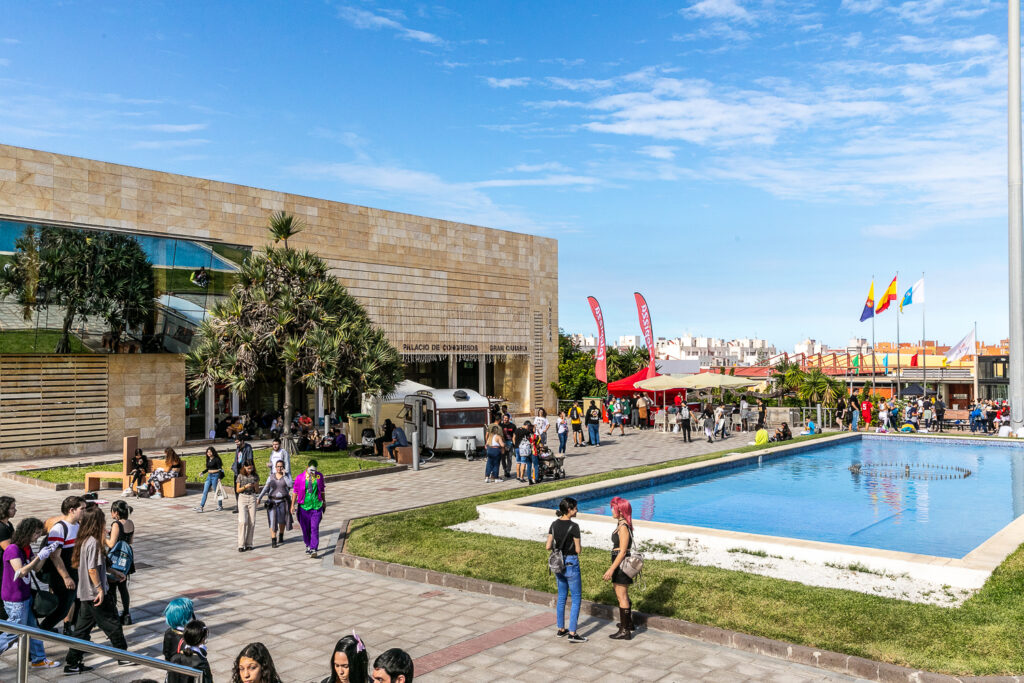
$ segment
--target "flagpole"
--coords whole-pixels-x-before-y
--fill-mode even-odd
[[[897,400],[901,399],[901,387],[900,383],[901,373],[900,348],[900,321],[902,305],[902,300],[901,300],[897,309],[896,315],[897,339],[897,378],[896,382],[897,392]],[[899,288],[897,284],[897,296],[899,296]]]
[[[926,343],[925,320],[925,312],[926,302],[922,301],[922,355],[923,379],[923,398],[927,400],[927,362]],[[922,281],[924,278],[924,273],[922,270]]]
[[[872,389],[877,391],[876,383],[877,381],[876,358],[875,331],[875,311],[872,309],[872,385]],[[874,302],[872,302],[872,307],[874,310]],[[872,284],[874,279],[872,274]]]
[[[1021,71],[1020,0],[1009,0],[1008,6],[1008,236],[1009,332],[1010,348],[1009,371],[1010,426],[1015,432],[1024,426],[1024,338],[1024,285],[1022,271],[1024,259],[1024,234],[1022,210]]]

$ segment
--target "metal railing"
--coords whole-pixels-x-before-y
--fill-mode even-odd
[[[17,683],[28,683],[30,657],[29,638],[63,644],[80,651],[111,657],[119,661],[129,661],[136,664],[186,676],[196,683],[202,680],[202,672],[190,667],[165,661],[144,655],[136,654],[109,646],[94,643],[20,624],[0,620],[0,632],[18,634],[17,673]]]

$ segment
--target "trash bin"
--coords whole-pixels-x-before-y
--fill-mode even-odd
[[[362,437],[362,430],[366,428],[373,428],[372,419],[371,415],[362,413],[349,414],[348,421],[348,435],[350,444],[359,444]]]

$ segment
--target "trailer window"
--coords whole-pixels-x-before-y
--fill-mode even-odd
[[[439,427],[444,428],[472,426],[479,426],[487,424],[487,409],[483,408],[476,409],[454,410],[439,411]]]
[[[426,412],[426,425],[430,427],[434,427],[434,414],[433,410],[428,409]]]

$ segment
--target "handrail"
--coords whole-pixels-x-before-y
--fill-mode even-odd
[[[18,635],[18,672],[17,683],[28,683],[29,661],[29,638],[65,644],[75,649],[96,654],[109,656],[121,661],[129,661],[141,665],[187,676],[193,681],[200,682],[203,673],[194,668],[139,654],[133,653],[106,645],[99,644],[8,621],[0,620],[0,632],[13,633]]]

